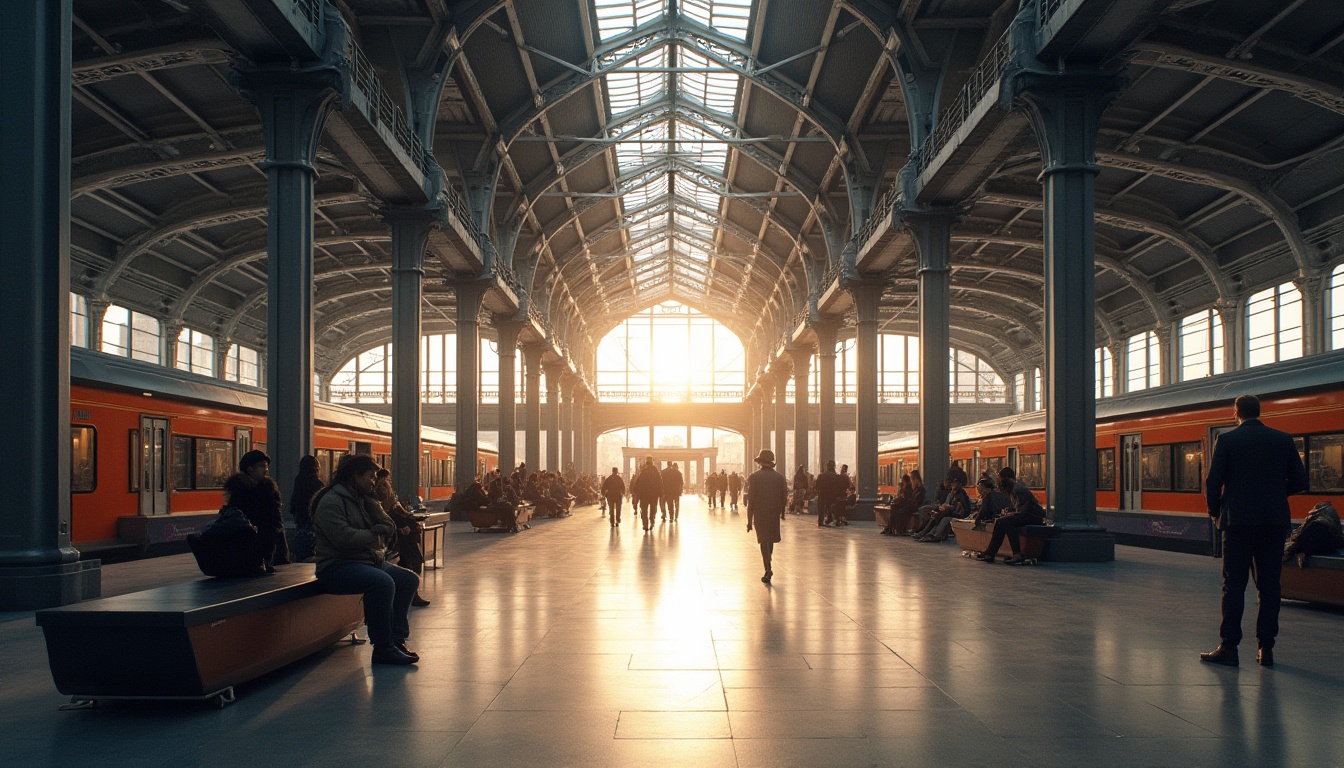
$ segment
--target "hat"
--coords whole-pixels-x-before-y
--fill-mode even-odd
[[[773,465],[776,463],[773,451],[763,448],[754,460],[756,463]]]
[[[251,450],[243,455],[239,462],[239,470],[246,473],[250,467],[263,462],[270,463],[271,459],[267,454],[259,450]]]

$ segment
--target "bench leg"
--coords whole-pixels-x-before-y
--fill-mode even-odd
[[[349,638],[348,642],[352,645],[362,645],[367,643],[369,641],[365,638],[360,638],[357,633],[352,631]]]

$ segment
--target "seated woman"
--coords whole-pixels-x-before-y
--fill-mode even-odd
[[[911,518],[915,510],[917,502],[914,496],[915,492],[911,475],[907,473],[901,476],[898,492],[892,504],[888,524],[880,533],[884,535],[906,535]]]
[[[423,573],[424,557],[420,543],[423,530],[421,523],[408,511],[398,498],[392,486],[389,469],[384,468],[377,470],[374,497],[379,503],[384,513],[392,519],[397,528],[395,538],[395,549],[398,555],[398,565],[419,575]],[[430,601],[423,598],[417,591],[411,605],[418,607],[430,606]]]
[[[933,509],[924,527],[912,535],[917,542],[938,542],[946,540],[952,519],[964,519],[972,515],[972,505],[959,477],[951,477],[946,481],[949,489],[945,501]]]
[[[379,467],[371,457],[360,453],[342,458],[329,484],[314,498],[312,514],[316,541],[316,573],[318,581],[328,592],[336,594],[362,594],[366,624],[373,647],[372,663],[378,664],[407,665],[417,663],[420,658],[405,645],[409,630],[408,612],[419,585],[419,577],[411,571],[386,562],[386,550],[396,526],[383,511],[373,494]]]

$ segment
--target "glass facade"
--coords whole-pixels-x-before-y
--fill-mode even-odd
[[[1186,381],[1224,373],[1223,325],[1219,312],[1214,309],[1208,309],[1188,316],[1181,321],[1179,330],[1180,380]]]
[[[1247,327],[1247,368],[1301,357],[1303,353],[1303,311],[1300,291],[1293,283],[1289,282],[1255,293],[1249,298],[1246,311]]]

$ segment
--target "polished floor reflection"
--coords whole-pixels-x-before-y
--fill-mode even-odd
[[[417,668],[369,668],[367,647],[340,645],[239,689],[239,701],[220,712],[192,705],[117,703],[92,711],[61,711],[32,614],[0,614],[0,760],[10,765],[543,766],[1275,766],[1344,765],[1344,738],[1332,715],[1344,706],[1340,612],[1290,603],[1285,607],[1277,668],[1262,671],[1247,652],[1239,670],[1201,665],[1197,654],[1217,643],[1219,561],[1118,546],[1116,563],[1013,568],[961,558],[953,544],[924,544],[878,536],[872,523],[818,530],[813,518],[789,518],[776,551],[773,586],[761,585],[759,552],[740,515],[712,512],[688,495],[678,524],[661,523],[647,535],[630,514],[615,531],[593,506],[516,536],[475,534],[456,523],[445,540],[447,568],[426,573],[428,608],[414,610],[412,646],[424,659]],[[186,556],[112,566],[103,573],[107,594],[194,575]]]

